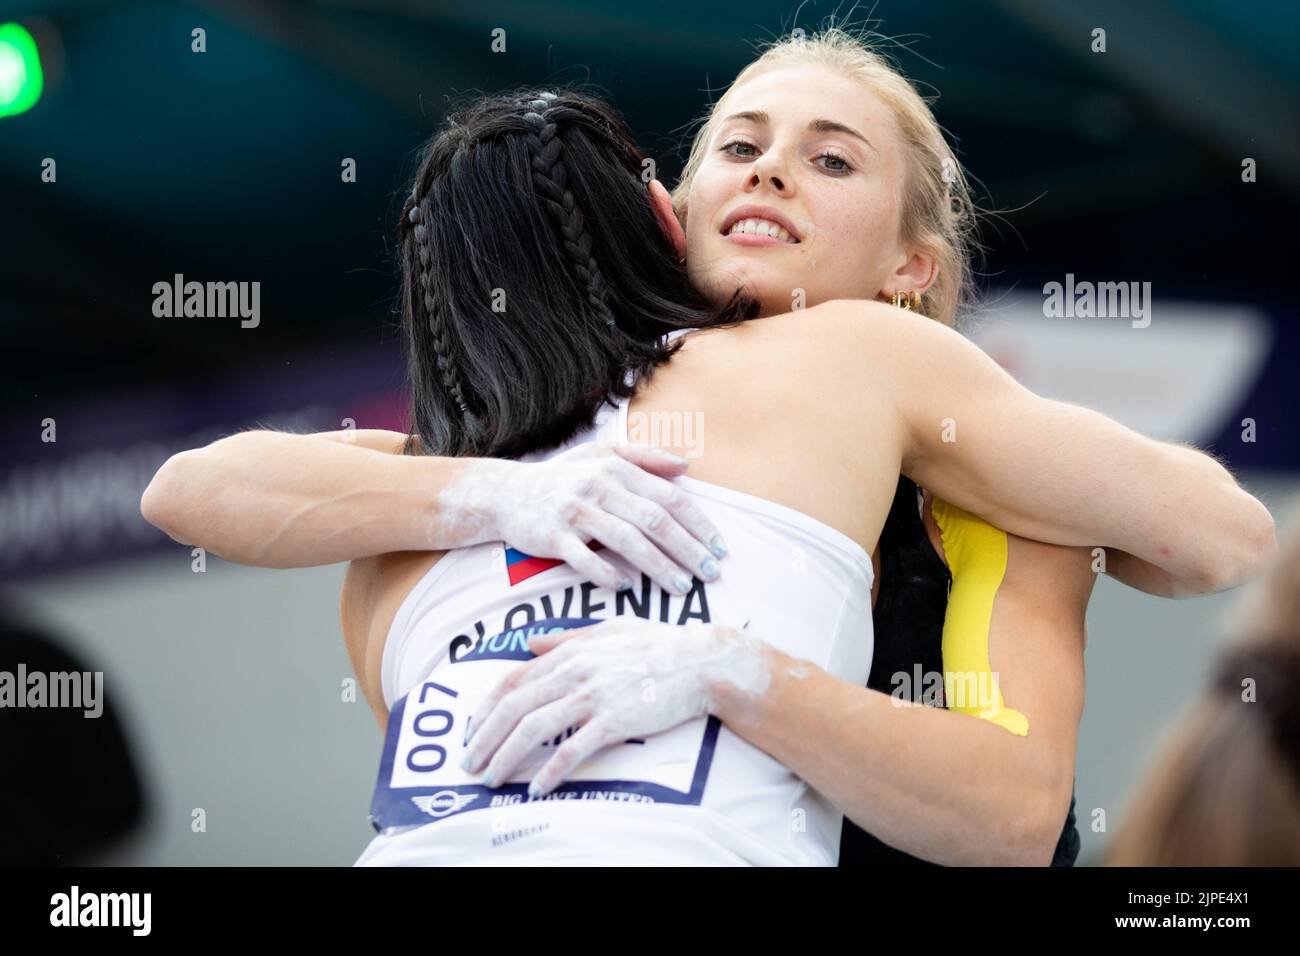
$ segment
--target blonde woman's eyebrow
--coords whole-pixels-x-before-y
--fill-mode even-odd
[[[860,140],[875,152],[875,146],[860,133],[847,125],[828,119],[814,119],[808,125],[808,129],[818,133],[837,132],[852,136]],[[757,125],[769,125],[771,116],[765,111],[755,110],[732,113],[724,118],[720,126],[733,121],[751,122]]]
[[[723,123],[739,120],[751,122],[760,125],[767,125],[770,120],[769,114],[764,111],[743,111],[731,114],[724,118]]]
[[[809,125],[809,129],[818,132],[837,132],[852,136],[860,140],[875,152],[875,148],[866,137],[847,125],[835,121],[823,119],[815,119]]]

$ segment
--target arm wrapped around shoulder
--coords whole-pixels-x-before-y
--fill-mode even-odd
[[[1165,574],[1171,591],[1199,594],[1231,587],[1258,571],[1276,550],[1273,519],[1266,508],[1240,486],[1216,459],[1191,447],[1151,439],[1093,410],[1041,397],[1024,388],[966,338],[934,321],[877,303],[833,303],[846,313],[833,333],[860,341],[838,343],[870,365],[855,387],[872,391],[875,402],[886,388],[905,424],[901,471],[939,496],[1017,535],[1059,545],[1114,547],[1152,565]]]

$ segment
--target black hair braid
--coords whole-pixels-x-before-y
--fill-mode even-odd
[[[532,178],[540,198],[561,231],[564,247],[575,271],[584,284],[587,299],[595,313],[611,328],[617,328],[614,315],[609,306],[605,279],[592,253],[592,244],[584,216],[569,188],[558,124],[551,117],[550,102],[556,94],[543,93],[528,103],[529,109],[523,116],[529,127],[527,136],[531,154]]]
[[[466,418],[472,418],[457,371],[457,363],[452,356],[449,329],[439,319],[439,312],[433,284],[434,271],[431,261],[433,253],[428,231],[424,222],[425,212],[422,201],[413,194],[407,220],[414,225],[411,231],[415,286],[412,293],[424,307],[438,368],[443,386],[453,398]]]

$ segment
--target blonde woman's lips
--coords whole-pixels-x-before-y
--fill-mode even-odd
[[[763,235],[743,233],[733,233],[724,235],[724,239],[737,245],[753,247],[780,246],[790,246],[798,243],[794,241],[784,240],[773,235]]]
[[[738,236],[770,238],[781,244],[798,244],[803,236],[783,211],[771,206],[746,203],[733,208],[725,217],[719,231],[727,239]]]

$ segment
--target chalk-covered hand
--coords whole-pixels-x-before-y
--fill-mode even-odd
[[[546,461],[530,463],[492,459],[476,460],[463,481],[441,493],[444,510],[466,521],[466,544],[495,539],[532,556],[562,560],[599,586],[620,590],[634,586],[631,578],[589,547],[588,541],[597,541],[674,595],[688,593],[694,576],[710,582],[720,575],[718,560],[728,552],[717,529],[690,497],[669,479],[685,474],[686,460],[649,446],[609,446],[583,444]]]
[[[607,746],[664,731],[713,711],[718,691],[726,683],[728,693],[758,697],[769,684],[762,642],[736,629],[710,624],[671,625],[625,616],[586,627],[533,636],[528,645],[537,657],[501,680],[480,705],[469,721],[469,745],[462,766],[472,774],[485,767],[484,782],[491,787],[505,782],[536,747],[578,725],[578,730],[562,742],[534,778],[528,794],[534,799],[551,791],[590,755]]]

